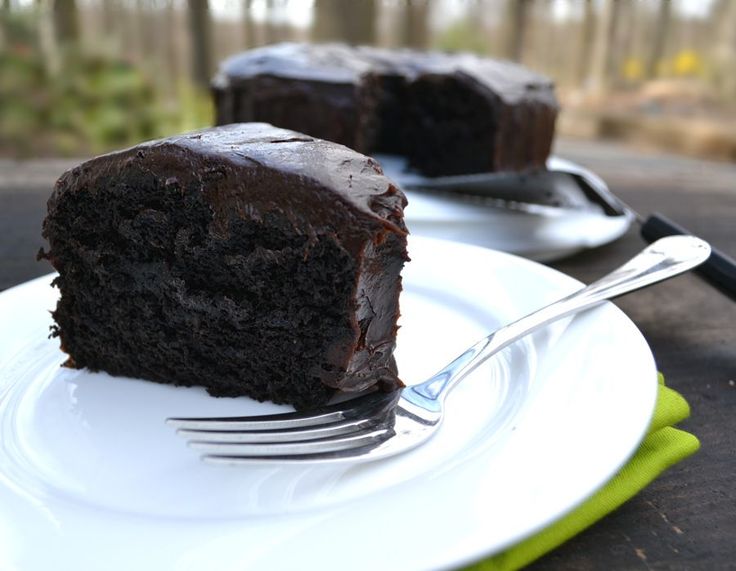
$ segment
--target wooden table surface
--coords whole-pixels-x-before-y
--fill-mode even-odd
[[[692,406],[692,417],[680,426],[698,436],[703,447],[694,457],[672,468],[622,508],[530,567],[536,571],[600,569],[736,569],[736,304],[694,275],[689,274],[616,301],[643,332],[669,385],[683,394]],[[642,214],[660,211],[736,258],[736,166],[640,151],[605,143],[566,141],[557,142],[557,154],[584,164],[602,176],[619,196]],[[50,271],[48,264],[34,262],[35,253],[41,247],[40,228],[52,182],[70,163],[66,161],[36,161],[21,163],[0,160],[0,291]],[[554,268],[587,282],[602,275],[644,247],[635,227],[625,236],[614,243],[553,264]]]

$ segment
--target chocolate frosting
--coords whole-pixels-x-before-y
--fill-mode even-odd
[[[339,84],[353,84],[358,86],[366,75],[371,74],[402,77],[410,81],[425,75],[456,75],[464,77],[477,85],[480,91],[511,104],[525,98],[544,99],[546,104],[557,106],[552,89],[554,83],[548,78],[512,62],[485,58],[469,53],[446,53],[434,51],[425,52],[406,49],[394,50],[364,46],[352,47],[341,44],[316,44],[282,43],[267,46],[238,54],[223,62],[213,82],[215,88],[222,89],[257,76],[267,76]]]
[[[373,159],[343,146],[263,123],[237,123],[191,132],[186,134],[144,143],[132,148],[99,156],[66,173],[59,181],[55,195],[64,191],[72,179],[75,188],[91,185],[100,175],[114,176],[132,165],[147,170],[154,176],[162,172],[169,173],[166,184],[200,185],[215,213],[215,223],[222,231],[232,212],[259,218],[267,210],[284,210],[293,220],[297,228],[309,232],[324,225],[334,227],[355,256],[365,239],[365,231],[355,218],[372,228],[380,228],[406,236],[403,214],[406,199],[402,192],[384,175],[380,165]],[[280,188],[289,176],[311,183],[312,188],[308,193],[297,185],[283,193]],[[52,195],[50,209],[56,199]]]

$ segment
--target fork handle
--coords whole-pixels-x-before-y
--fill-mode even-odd
[[[736,261],[713,246],[709,260],[697,268],[696,272],[731,299],[736,301]],[[654,213],[643,222],[640,229],[641,235],[648,243],[662,237],[672,235],[689,235],[690,232],[676,223],[659,213]]]
[[[710,254],[711,248],[704,240],[691,236],[669,236],[654,242],[622,266],[589,285],[559,300],[497,330],[471,347],[427,381],[409,388],[428,404],[432,401],[441,402],[457,383],[493,355],[524,336],[562,318],[590,308],[611,299],[659,282],[690,270],[706,261]]]

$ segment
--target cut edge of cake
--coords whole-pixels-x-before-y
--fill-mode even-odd
[[[386,391],[401,386],[392,355],[396,337],[401,268],[406,260],[405,196],[382,173],[378,163],[343,146],[263,124],[218,127],[152,142],[92,159],[62,175],[51,198],[43,232],[51,247],[44,255],[57,269],[61,298],[54,314],[63,349],[71,355],[68,365],[181,385],[203,385],[214,395],[231,396],[242,394],[306,408],[324,403],[335,391],[360,391],[377,384]],[[289,394],[289,375],[308,389]],[[319,264],[326,275],[309,275],[308,264]],[[291,284],[268,283],[268,275]],[[315,344],[320,332],[325,341],[321,348]],[[248,343],[262,346],[249,351]]]

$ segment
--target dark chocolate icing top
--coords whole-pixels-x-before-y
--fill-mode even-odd
[[[373,61],[356,50],[342,44],[327,44],[323,45],[291,43],[280,43],[254,49],[231,57],[223,62],[215,82],[227,82],[232,79],[243,79],[262,75],[338,83],[356,83],[362,75],[372,70],[375,66]]]
[[[392,213],[402,210],[406,201],[402,193],[384,174],[378,162],[347,147],[331,142],[313,138],[293,131],[276,127],[266,123],[240,123],[204,129],[199,131],[143,144],[140,148],[170,145],[184,149],[193,153],[229,162],[236,166],[258,166],[285,174],[290,174],[316,182],[367,215],[381,218],[396,224],[401,224],[399,216],[392,220]]]
[[[112,177],[130,165],[151,172],[152,176],[167,173],[165,184],[199,185],[214,210],[216,226],[220,222],[224,228],[233,212],[258,218],[264,211],[278,209],[292,218],[297,228],[309,233],[316,227],[331,226],[339,230],[344,243],[355,255],[365,238],[365,231],[355,218],[359,217],[365,225],[406,235],[403,219],[404,195],[385,175],[376,161],[342,145],[314,138],[265,123],[236,123],[197,131],[164,139],[147,142],[132,148],[99,156],[66,173],[57,183],[56,196],[70,187],[79,188],[94,184],[94,179],[107,172]],[[290,185],[293,176],[306,185]],[[303,192],[302,186],[311,186],[313,191]],[[56,199],[52,196],[50,208]]]
[[[316,44],[282,43],[267,46],[238,54],[224,61],[212,84],[218,89],[259,76],[269,76],[320,82],[344,84],[360,84],[362,77],[368,74],[398,75],[410,80],[426,75],[455,75],[463,77],[474,83],[482,90],[511,104],[524,98],[545,98],[551,104],[556,106],[553,91],[553,82],[548,78],[512,62],[490,59],[467,53],[424,52],[405,49],[397,50],[362,46],[350,47],[343,44]]]

